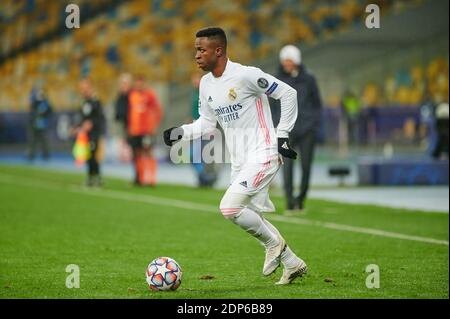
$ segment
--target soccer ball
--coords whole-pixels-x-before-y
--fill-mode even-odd
[[[181,268],[177,262],[173,259],[169,257],[158,257],[151,262],[148,266],[146,272],[146,280],[148,284],[150,289],[158,291],[175,290],[180,286],[182,277],[182,272]]]

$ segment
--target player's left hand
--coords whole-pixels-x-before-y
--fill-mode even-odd
[[[297,158],[297,153],[290,147],[288,138],[278,138],[278,152],[283,156],[288,158],[295,159]]]
[[[172,146],[176,141],[180,140],[183,136],[183,129],[180,127],[173,127],[164,131],[163,134],[164,141],[167,146]]]

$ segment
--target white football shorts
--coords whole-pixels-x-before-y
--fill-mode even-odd
[[[240,167],[232,168],[231,179],[231,183],[222,200],[220,207],[221,212],[226,216],[234,214],[244,207],[247,206],[258,213],[271,212],[275,211],[275,208],[269,197],[269,188],[270,184],[276,175],[282,164],[282,159],[280,154],[262,163],[247,163]]]

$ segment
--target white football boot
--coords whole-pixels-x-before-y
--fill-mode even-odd
[[[306,274],[308,269],[306,263],[302,260],[300,258],[300,262],[296,267],[292,268],[286,268],[283,270],[283,274],[279,281],[275,284],[278,285],[286,285],[291,283],[295,278],[300,277],[301,277]]]
[[[280,265],[281,261],[281,256],[282,252],[287,248],[286,243],[284,239],[280,236],[279,237],[279,244],[275,246],[270,248],[266,248],[266,253],[264,265],[263,270],[263,275],[268,276],[272,274]]]

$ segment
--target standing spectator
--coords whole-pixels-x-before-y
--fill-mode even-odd
[[[360,113],[361,123],[361,137],[365,136],[364,137],[364,144],[370,144],[375,145],[377,141],[377,127],[378,109],[380,105],[380,97],[381,95],[379,86],[372,82],[367,84],[363,90],[361,98],[362,105],[362,109]]]
[[[348,90],[344,94],[342,100],[341,105],[343,116],[343,120],[345,121],[347,130],[348,141],[350,145],[358,144],[359,140],[358,134],[359,134],[358,122],[359,118],[359,114],[361,105],[359,99],[352,91]]]
[[[87,78],[80,81],[80,91],[84,100],[80,110],[79,117],[76,129],[78,133],[82,132],[87,133],[90,150],[90,156],[86,163],[87,163],[87,173],[88,175],[86,183],[87,186],[94,186],[98,187],[102,185],[99,156],[100,157],[99,146],[100,140],[105,131],[105,119],[102,107],[100,102],[95,95],[91,81]]]
[[[427,154],[431,156],[436,148],[437,144],[437,134],[435,122],[436,122],[435,115],[435,104],[430,97],[426,97],[425,101],[420,107],[420,124],[423,133],[424,141],[427,146]]]
[[[297,90],[298,106],[298,116],[294,127],[290,134],[289,138],[292,148],[299,151],[301,168],[302,172],[301,179],[300,194],[295,198],[293,194],[293,170],[294,160],[286,158],[283,172],[285,193],[287,202],[287,210],[303,210],[309,186],[311,170],[314,154],[314,150],[316,142],[316,138],[319,132],[322,108],[322,104],[318,87],[314,76],[308,72],[301,59],[301,51],[296,47],[292,45],[287,45],[282,48],[279,55],[281,67],[278,78],[292,87]],[[275,107],[275,101],[272,106],[272,112],[274,115],[274,123],[276,126],[280,116],[279,111],[281,107]]]
[[[200,138],[192,141],[192,145],[193,145],[191,154],[193,166],[196,172],[198,180],[198,187],[212,187],[217,179],[217,175],[214,163],[205,163],[202,154],[204,146],[209,142]],[[192,88],[191,108],[192,112],[192,121],[196,120],[200,117],[199,112],[199,86],[201,77],[201,73],[194,73],[191,78]]]
[[[432,152],[432,157],[436,159],[442,159],[440,158],[448,159],[449,151],[449,104],[445,102],[437,105],[435,109],[434,115],[435,119],[435,127],[437,138],[435,146]]]
[[[120,125],[119,153],[119,160],[125,162],[129,162],[131,158],[131,151],[127,141],[128,120],[129,104],[129,97],[132,87],[132,76],[127,73],[123,73],[119,78],[119,93],[115,103],[115,119]]]
[[[162,110],[157,95],[153,90],[146,88],[144,76],[137,76],[133,90],[129,93],[128,126],[128,140],[133,152],[133,158],[135,173],[134,184],[139,185],[148,184],[153,187],[156,183],[156,175],[157,163],[152,154],[152,147],[154,143],[154,137],[161,121],[162,115]]]
[[[35,158],[35,154],[36,148],[39,143],[42,151],[42,155],[45,160],[49,159],[48,132],[50,117],[52,113],[52,108],[45,94],[44,90],[39,89],[35,92],[32,92],[31,96],[30,117],[30,137],[29,152],[28,156],[29,160],[33,160]]]
[[[115,120],[121,124],[123,128],[123,136],[126,137],[128,119],[129,101],[129,97],[132,86],[132,78],[130,74],[125,73],[120,76],[119,81],[119,94],[116,100],[115,105]]]

